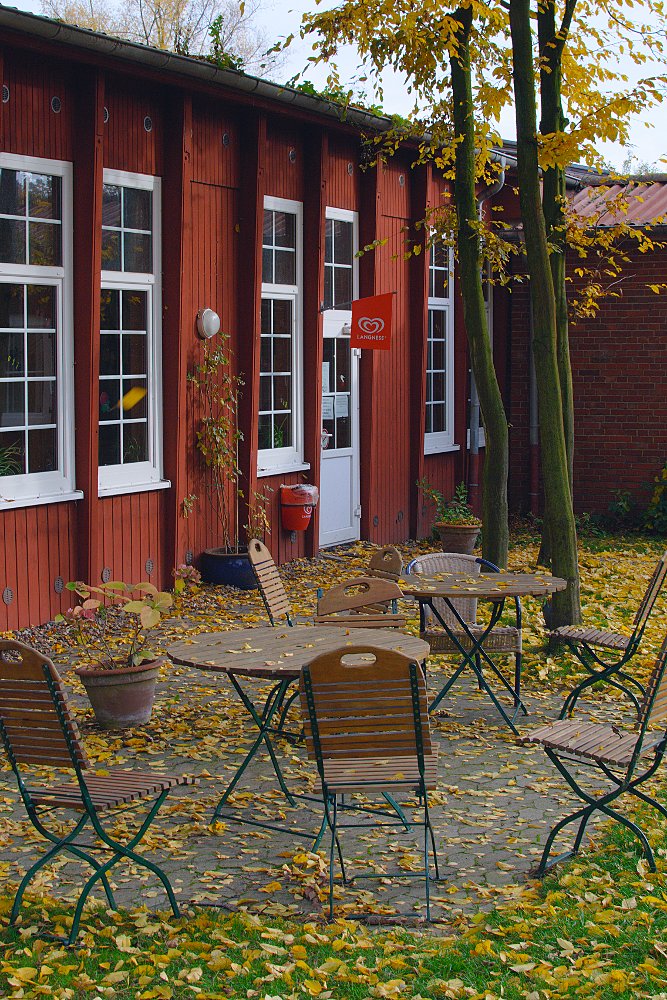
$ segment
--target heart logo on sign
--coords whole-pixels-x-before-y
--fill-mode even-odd
[[[359,329],[366,334],[376,334],[381,332],[385,326],[384,320],[380,318],[361,317],[358,322]]]

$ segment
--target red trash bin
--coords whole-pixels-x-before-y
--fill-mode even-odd
[[[318,504],[319,492],[316,486],[308,484],[298,484],[292,486],[284,485],[280,486],[281,511],[282,527],[289,531],[306,530],[310,524],[313,508]]]

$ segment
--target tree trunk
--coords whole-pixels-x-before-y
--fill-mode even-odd
[[[537,387],[542,467],[545,492],[545,518],[549,524],[553,574],[567,580],[567,589],[553,597],[550,624],[554,626],[581,621],[576,531],[572,506],[559,371],[556,332],[556,302],[547,242],[545,220],[541,202],[537,139],[536,102],[529,0],[510,0],[510,22],[513,57],[513,71],[516,119],[519,196],[524,231],[534,319],[533,344]]]
[[[494,367],[481,280],[481,252],[475,184],[475,138],[469,43],[472,20],[472,8],[458,8],[454,16],[460,25],[458,54],[450,56],[455,134],[457,141],[455,160],[454,197],[458,223],[457,245],[465,327],[470,351],[471,366],[477,389],[485,432],[485,452],[482,508],[484,557],[503,568],[507,566],[509,540],[507,490],[508,466],[508,426]]]

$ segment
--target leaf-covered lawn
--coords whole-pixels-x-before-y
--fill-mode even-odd
[[[7,927],[14,884],[7,881],[7,864],[0,862],[0,996],[157,998],[184,997],[330,998],[417,997],[521,998],[529,1000],[563,996],[667,998],[667,833],[662,819],[647,809],[639,814],[656,851],[659,873],[650,875],[630,834],[615,825],[598,830],[593,845],[542,883],[524,879],[508,889],[495,909],[461,914],[452,922],[411,930],[383,926],[388,918],[371,914],[377,925],[346,922],[290,922],[272,915],[245,913],[229,918],[214,908],[187,908],[181,921],[144,909],[114,913],[90,906],[85,911],[80,939],[72,950],[36,935],[47,930],[65,933],[72,907],[52,897],[47,883],[26,900],[22,924],[14,931]],[[587,538],[581,544],[582,593],[585,621],[627,632],[661,547],[658,542],[635,537],[619,539]],[[187,630],[242,626],[265,619],[258,595],[244,594],[240,612],[238,593],[205,589],[182,604],[183,624],[165,627],[165,645]],[[526,609],[525,690],[538,696],[562,691],[579,672],[570,655],[546,652],[538,601],[528,601]],[[316,586],[329,586],[366,565],[370,547],[360,545],[311,564],[303,561],[284,568],[283,574],[297,613],[308,616],[314,611]],[[124,753],[147,761],[173,730],[192,722],[176,691],[166,699],[153,724],[138,730],[121,747],[117,739],[93,733],[86,739],[92,756],[101,766]],[[663,594],[646,637],[638,669],[648,671],[664,631],[666,599]],[[221,725],[236,726],[239,717],[221,721],[199,710],[202,741],[200,761],[215,753]],[[538,541],[525,533],[513,538],[511,569],[534,569]],[[322,876],[321,862],[297,848],[295,868]],[[0,814],[0,843],[16,851],[17,829]],[[185,823],[166,845],[178,855],[194,830]],[[0,774],[0,806],[15,798],[11,773]],[[189,820],[202,831],[208,817],[193,810]],[[497,816],[497,801],[489,790],[489,814]],[[36,848],[36,842],[19,854],[22,865]],[[464,811],[467,804],[458,796],[449,805]],[[157,831],[153,843],[165,847]]]

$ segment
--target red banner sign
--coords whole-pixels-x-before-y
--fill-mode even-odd
[[[391,333],[393,292],[352,301],[352,314],[350,347],[355,348],[382,350],[389,350],[391,346]]]

